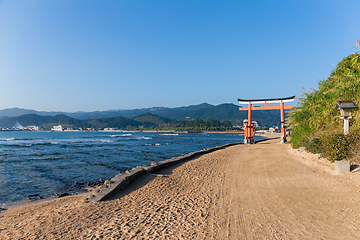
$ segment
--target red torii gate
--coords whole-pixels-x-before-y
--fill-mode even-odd
[[[284,110],[287,109],[291,109],[295,107],[293,105],[289,106],[285,106],[283,102],[291,102],[295,100],[295,96],[291,96],[293,97],[284,98],[268,99],[264,99],[248,100],[238,99],[239,104],[248,104],[248,107],[239,107],[239,110],[248,110],[248,123],[244,122],[244,143],[254,143],[253,134],[253,126],[251,120],[251,114],[252,110],[269,110],[280,109],[281,111],[281,143],[285,143],[286,141],[286,127],[285,123]],[[264,106],[260,107],[253,107],[252,104],[256,103],[254,104],[260,103],[264,103]],[[278,106],[267,106],[267,103],[280,103],[280,105]]]

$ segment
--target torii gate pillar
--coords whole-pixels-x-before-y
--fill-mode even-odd
[[[244,122],[244,143],[249,144],[254,143],[253,134],[253,128],[251,116],[252,112],[252,105],[250,102],[247,109],[248,111],[248,120]]]
[[[249,144],[254,143],[253,134],[253,128],[251,116],[252,110],[269,110],[280,109],[281,117],[281,139],[280,143],[284,143],[287,141],[286,138],[286,127],[284,114],[284,110],[287,109],[291,109],[295,107],[293,106],[286,106],[285,107],[284,102],[291,102],[295,100],[295,96],[293,96],[288,98],[268,99],[246,100],[238,99],[239,103],[242,104],[248,104],[248,107],[240,107],[239,110],[248,110],[248,123],[244,122],[244,142],[245,144]],[[255,103],[264,103],[264,107],[253,107],[252,104]],[[280,105],[278,106],[267,106],[267,103],[280,103]]]

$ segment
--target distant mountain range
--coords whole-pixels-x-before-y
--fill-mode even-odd
[[[143,123],[150,124],[150,122],[144,120],[144,115],[147,120],[151,116],[156,115],[162,118],[156,120],[152,117],[153,124],[158,124],[155,122],[162,122],[177,121],[195,119],[205,119],[203,120],[216,119],[222,121],[231,121],[233,125],[242,125],[243,119],[247,118],[247,111],[239,111],[238,106],[233,104],[228,103],[215,106],[207,103],[203,103],[198,105],[193,105],[182,107],[173,108],[159,107],[138,109],[126,110],[116,110],[85,112],[76,112],[72,113],[64,112],[52,112],[15,108],[0,110],[0,127],[7,127],[12,124],[17,122],[24,126],[31,125],[38,125],[63,123],[66,122],[75,124],[97,122],[101,121],[108,122],[117,121],[119,120],[124,121],[126,119]],[[263,111],[253,111],[252,115],[252,119],[256,121],[263,126],[272,126],[280,124],[280,110],[265,110]]]
[[[89,119],[100,118],[115,117],[119,116],[126,117],[130,118],[136,116],[146,113],[153,113],[157,115],[162,116],[162,114],[169,115],[175,114],[179,116],[178,112],[183,113],[200,109],[208,107],[212,107],[214,106],[206,103],[201,104],[175,108],[158,107],[138,109],[124,110],[112,110],[102,111],[84,112],[80,111],[72,113],[68,112],[60,112],[50,111],[52,112],[44,111],[38,111],[29,109],[13,108],[5,109],[0,111],[0,117],[16,117],[27,114],[35,114],[41,116],[53,116],[61,114],[74,118],[82,120]]]

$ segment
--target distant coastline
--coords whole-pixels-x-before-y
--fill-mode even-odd
[[[84,133],[89,132],[97,133],[95,132],[112,133],[220,133],[218,134],[223,133],[236,134],[240,136],[244,136],[244,131],[238,131],[234,130],[226,131],[187,131],[167,130],[89,130],[68,130],[60,131],[40,130],[36,131],[24,130],[0,130],[0,134],[2,132],[33,132],[54,133]],[[256,135],[260,135],[269,134],[267,130],[263,130],[253,133]]]
[[[168,130],[65,130],[60,132],[69,132],[74,133],[79,132],[77,133],[94,132],[105,132],[112,133],[110,132],[117,133],[224,133],[239,134],[239,137],[240,136],[244,135],[244,131],[240,130],[219,131],[188,131]],[[2,132],[54,132],[56,131],[44,130],[33,131],[27,130],[0,130],[0,134]],[[271,133],[267,130],[258,130],[253,133],[256,135],[270,135],[275,133]]]

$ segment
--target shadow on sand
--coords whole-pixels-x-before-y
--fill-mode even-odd
[[[137,190],[148,184],[151,181],[157,177],[166,177],[170,176],[173,172],[174,169],[189,161],[193,160],[199,157],[195,157],[193,158],[188,160],[174,165],[166,168],[161,169],[155,172],[149,173],[147,173],[139,177],[134,181],[130,183],[127,187],[122,189],[104,201],[110,201],[112,200],[121,198],[131,193],[132,192]]]
[[[356,172],[360,171],[360,167],[359,169],[360,165],[354,164],[350,166],[350,172]]]

